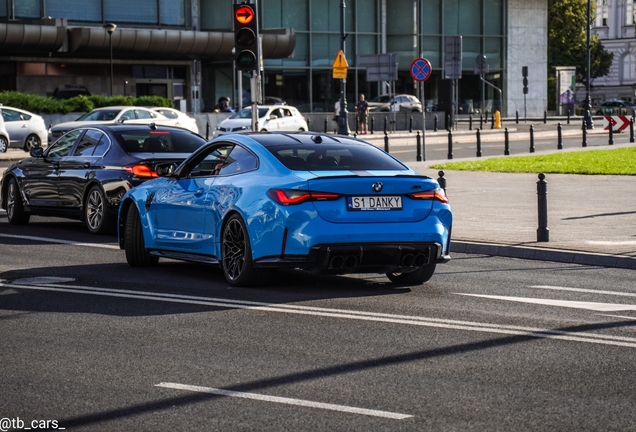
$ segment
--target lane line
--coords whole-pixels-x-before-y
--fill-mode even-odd
[[[483,298],[517,302],[542,305],[591,310],[596,311],[603,312],[636,311],[636,305],[628,305],[609,303],[607,303],[560,300],[518,297],[490,295],[466,294],[461,294],[459,295]]]
[[[215,388],[188,385],[176,383],[167,383],[163,382],[154,386],[159,387],[181,390],[204,393],[254,400],[321,409],[384,418],[401,420],[414,417],[412,415],[376,410],[367,409],[348,406],[297,399],[264,395],[260,394],[233,391]]]
[[[21,239],[61,244],[67,244],[76,246],[93,247],[98,248],[113,249],[120,250],[119,246],[115,245],[102,244],[90,243],[78,242],[66,240],[48,238],[42,237],[30,236],[18,235],[6,234],[0,233],[0,237]]]
[[[551,290],[565,291],[576,292],[588,293],[599,294],[604,294],[617,296],[632,297],[636,297],[636,293],[629,293],[612,291],[577,288],[566,287],[545,285],[533,285],[528,288],[533,288]]]
[[[31,285],[26,285],[7,283],[0,283],[0,287],[19,289],[59,292],[154,301],[173,303],[198,305],[237,309],[242,309],[333,318],[437,328],[531,337],[636,348],[636,338],[606,335],[593,333],[515,326],[411,316],[398,315],[359,311],[332,309],[306,306],[284,305],[256,302],[149,292],[143,293],[137,291],[51,284]]]

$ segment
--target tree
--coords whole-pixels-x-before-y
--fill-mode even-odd
[[[549,0],[548,9],[548,76],[555,77],[555,66],[576,66],[577,81],[585,84],[586,70],[586,42],[587,0]],[[613,53],[606,51],[597,35],[593,35],[590,41],[590,78],[595,78],[607,75],[611,66],[613,58]],[[596,1],[592,1],[591,17],[594,17],[594,8]]]

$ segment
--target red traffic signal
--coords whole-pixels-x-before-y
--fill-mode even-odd
[[[235,49],[235,64],[238,70],[245,71],[259,70],[259,37],[257,13],[255,5],[240,4],[242,5],[234,5],[234,17]]]

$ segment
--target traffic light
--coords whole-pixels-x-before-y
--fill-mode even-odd
[[[528,94],[528,77],[527,79],[528,73],[528,66],[524,66],[522,67],[523,85],[523,94]]]
[[[235,48],[235,64],[237,69],[241,71],[251,71],[259,69],[259,34],[256,4],[234,4],[234,20]]]

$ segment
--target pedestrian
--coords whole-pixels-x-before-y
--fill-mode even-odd
[[[338,122],[340,115],[340,103],[341,99],[338,99],[335,104],[334,107],[334,115],[332,120],[336,123],[336,134],[337,132],[338,126]]]
[[[215,109],[215,112],[234,112],[230,105],[230,98],[224,96],[219,98],[218,103]]]
[[[359,100],[356,106],[356,114],[358,122],[360,129],[360,134],[368,134],[367,124],[369,111],[369,105],[365,98],[364,94],[359,94]]]

